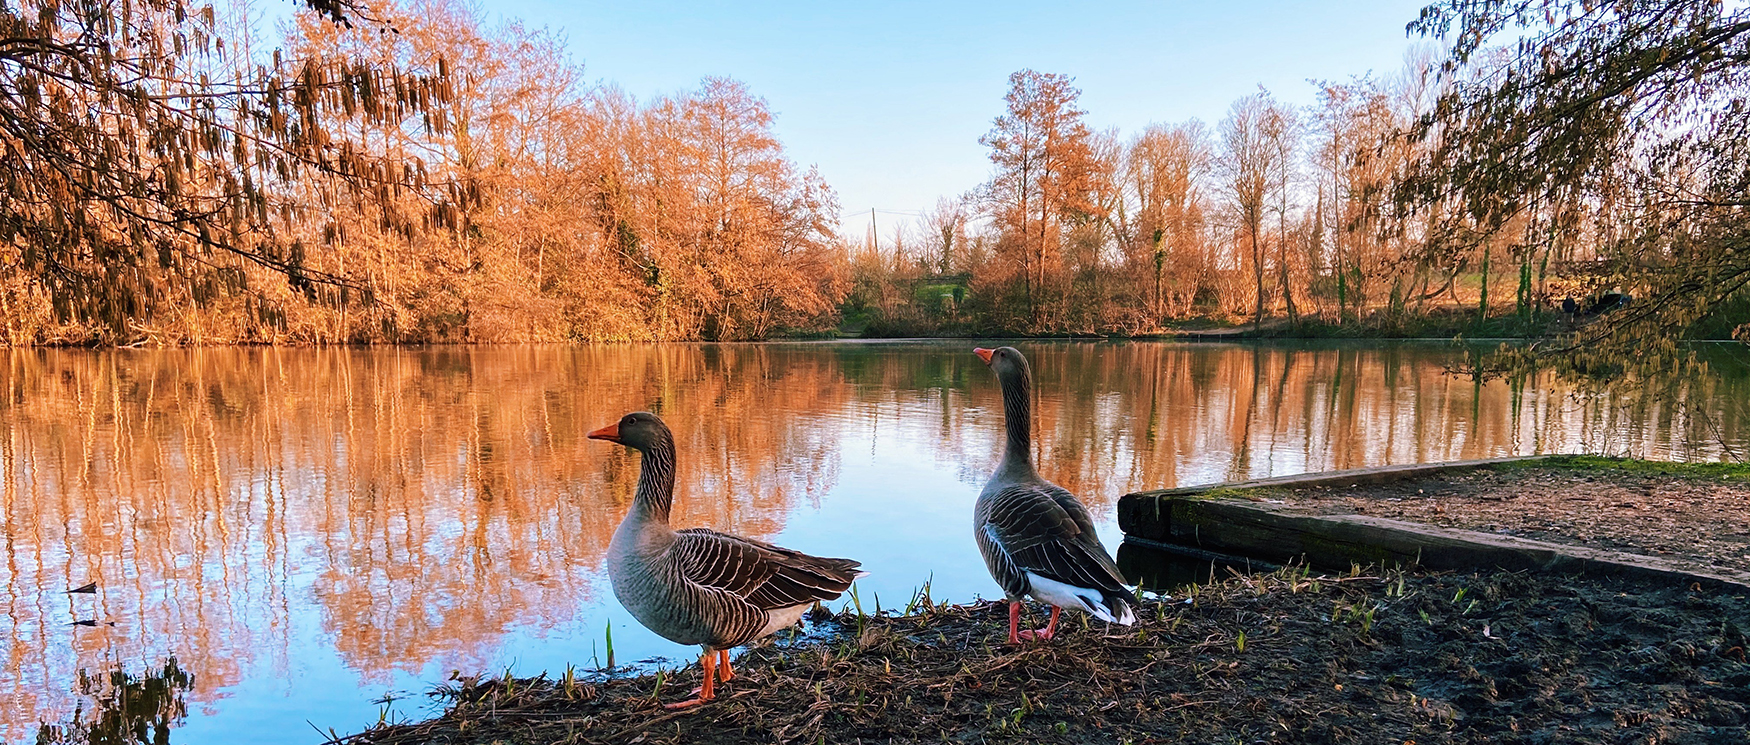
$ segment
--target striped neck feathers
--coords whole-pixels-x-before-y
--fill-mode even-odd
[[[1025,472],[1033,472],[1031,445],[1031,397],[1030,372],[1024,362],[998,372],[1002,389],[1007,437],[1003,461],[998,471],[1021,469]]]
[[[675,449],[672,436],[664,430],[649,446],[639,448],[641,455],[641,467],[632,511],[639,516],[666,524],[669,520],[675,483]]]

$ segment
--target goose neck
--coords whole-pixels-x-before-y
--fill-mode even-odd
[[[1031,433],[1031,404],[1030,383],[1024,372],[1012,372],[1001,377],[1007,437],[1003,462],[999,470],[1006,473],[1030,473],[1032,469]]]
[[[666,525],[669,520],[675,481],[675,459],[673,441],[665,437],[641,451],[641,467],[631,514],[639,519],[657,522]]]

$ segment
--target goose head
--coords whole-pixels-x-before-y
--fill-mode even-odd
[[[1030,371],[1026,358],[1016,348],[1006,346],[994,349],[974,348],[974,353],[1001,378],[1006,378],[1016,375],[1026,376]]]
[[[588,433],[587,437],[621,444],[642,451],[647,451],[665,441],[672,441],[672,436],[666,425],[657,415],[647,412],[634,412],[625,415],[617,422]]]

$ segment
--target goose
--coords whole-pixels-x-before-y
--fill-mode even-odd
[[[1099,539],[1086,508],[1073,494],[1041,477],[1033,466],[1030,442],[1031,404],[1031,371],[1025,356],[1011,346],[994,349],[977,348],[973,351],[997,374],[1002,388],[1007,435],[1004,457],[977,499],[974,511],[975,538],[985,563],[1010,603],[1009,644],[1019,645],[1022,640],[1053,639],[1062,608],[1080,609],[1103,621],[1128,625],[1134,624],[1133,601],[1120,572]],[[1044,629],[1017,632],[1022,601],[1030,596],[1051,606],[1050,622]]]
[[[607,555],[608,572],[616,599],[643,625],[671,642],[700,646],[704,679],[694,698],[665,706],[673,710],[700,705],[714,698],[714,679],[726,682],[734,678],[727,651],[796,624],[815,602],[836,599],[858,578],[866,575],[855,560],[816,557],[759,541],[701,528],[674,530],[669,522],[675,478],[675,449],[672,433],[660,418],[648,412],[635,412],[608,426],[589,432],[587,437],[621,444],[641,452],[641,464],[634,502],[611,539]]]

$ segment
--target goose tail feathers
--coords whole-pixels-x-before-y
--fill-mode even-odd
[[[1130,594],[1120,589],[1116,590],[1082,587],[1054,580],[1033,572],[1028,572],[1026,576],[1029,587],[1028,593],[1036,599],[1059,607],[1080,609],[1103,621],[1125,625],[1134,625],[1136,618],[1133,608],[1134,600]]]
[[[1091,593],[1082,596],[1084,610],[1100,620],[1130,627],[1136,623],[1136,617],[1131,596],[1124,592],[1102,591],[1097,597]]]
[[[1130,593],[1107,591],[1102,593],[1102,609],[1105,613],[1096,616],[1105,616],[1105,620],[1127,626],[1133,625],[1137,622],[1134,610],[1134,600]]]

